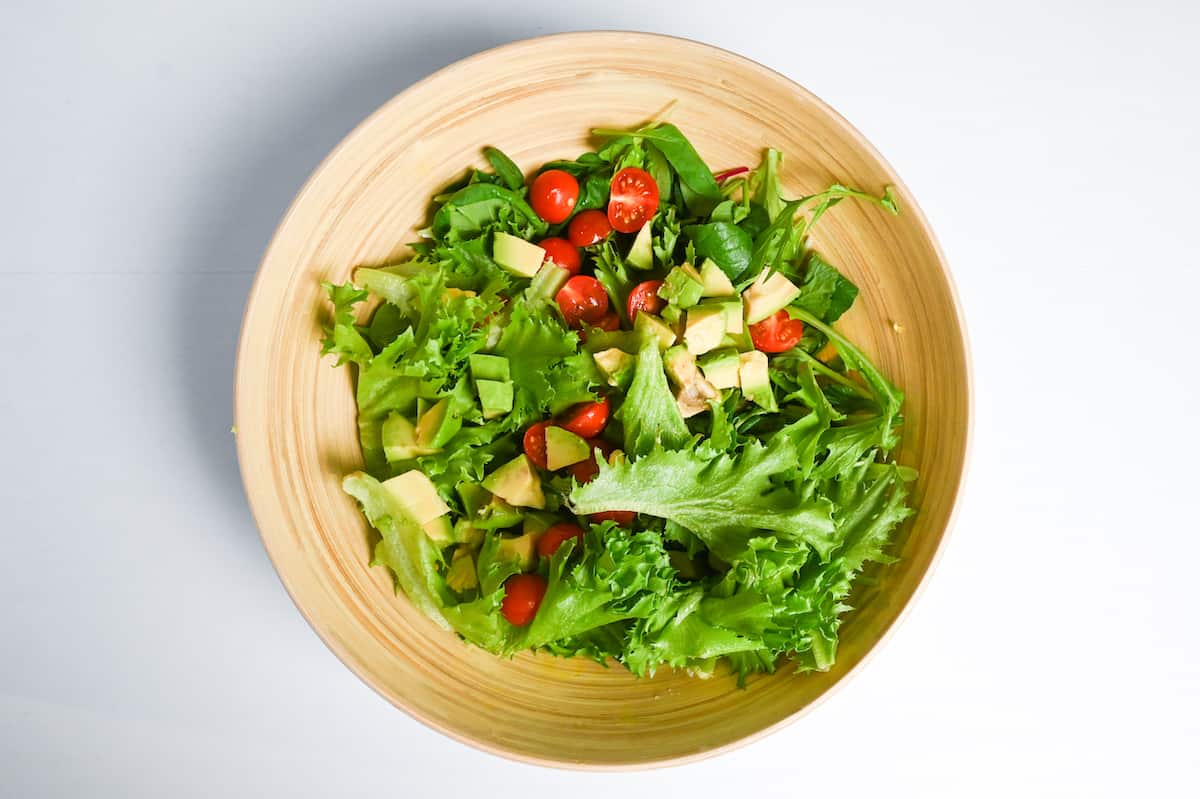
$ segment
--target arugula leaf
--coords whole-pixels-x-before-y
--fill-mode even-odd
[[[700,260],[710,257],[731,280],[736,280],[750,269],[753,247],[749,234],[741,228],[731,222],[711,222],[706,224],[685,226],[682,232],[690,238],[695,247],[695,259]]]
[[[754,200],[765,210],[770,222],[775,222],[781,214],[785,214],[785,201],[782,196],[780,183],[778,177],[778,168],[782,162],[782,155],[779,151],[769,148],[758,171],[757,188],[754,195]]]
[[[522,188],[524,184],[524,175],[520,169],[507,155],[497,148],[489,146],[484,148],[484,154],[498,176],[508,188],[515,191]]]
[[[672,394],[665,375],[661,353],[656,340],[648,336],[641,341],[633,379],[623,403],[614,415],[624,427],[624,450],[629,457],[645,455],[658,447],[674,449],[684,446],[691,440],[691,434]]]

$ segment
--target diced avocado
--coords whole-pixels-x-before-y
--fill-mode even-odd
[[[689,268],[691,274],[682,267],[674,267],[667,275],[658,291],[658,296],[672,304],[685,309],[694,305],[701,299],[703,291],[703,285],[694,269]]]
[[[777,407],[769,377],[768,368],[768,360],[766,354],[756,350],[751,352],[740,354],[739,380],[742,391],[745,397],[769,411],[776,411]]]
[[[492,419],[511,411],[513,407],[514,392],[513,383],[507,380],[502,381],[481,379],[476,381],[476,388],[480,401],[484,419]]]
[[[435,450],[420,445],[417,441],[416,429],[410,420],[399,414],[393,414],[384,421],[381,431],[382,442],[386,459],[391,463],[412,459],[423,455],[432,454]]]
[[[647,220],[637,234],[626,259],[630,266],[642,270],[648,270],[653,267],[652,228],[651,221]]]
[[[469,520],[464,518],[454,523],[452,530],[452,539],[454,542],[466,545],[470,547],[477,547],[482,541],[485,531]]]
[[[441,515],[422,525],[423,529],[431,540],[440,545],[446,545],[454,541],[453,529],[449,515]]]
[[[388,269],[381,269],[360,267],[355,270],[352,278],[355,285],[360,286],[396,305],[402,305],[410,300],[414,293],[414,289],[409,284],[409,276],[398,274]]]
[[[522,522],[523,516],[522,512],[517,509],[500,497],[494,496],[477,514],[477,526],[483,529],[502,529],[514,526]]]
[[[596,353],[611,348],[615,348],[629,352],[637,352],[638,348],[639,336],[636,332],[627,330],[605,331],[598,329],[589,331],[586,341],[582,343],[588,352]]]
[[[531,461],[522,453],[484,478],[482,485],[494,494],[514,506],[531,507],[540,509],[546,507],[540,479]]]
[[[538,536],[560,519],[553,514],[545,512],[531,511],[525,516],[522,528],[523,533]]]
[[[697,306],[687,311],[687,324],[684,336],[684,340],[689,351],[694,355],[703,354],[719,347],[722,339],[726,333],[726,321],[724,308],[715,306]]]
[[[400,505],[404,507],[421,526],[450,512],[450,509],[438,494],[436,488],[426,475],[418,470],[410,470],[386,481],[381,484]]]
[[[443,398],[433,405],[420,419],[416,428],[417,443],[421,446],[436,449],[444,447],[462,427],[462,417],[451,411],[449,398]]]
[[[461,594],[478,587],[478,580],[475,561],[470,547],[464,546],[458,546],[454,552],[446,576],[447,585],[454,591]]]
[[[494,355],[476,353],[469,356],[469,367],[472,378],[476,380],[487,380],[506,381],[511,379],[509,361],[506,357]]]
[[[725,332],[731,335],[738,335],[745,331],[743,308],[742,302],[738,298],[708,299],[696,306],[699,308],[718,307],[722,309],[725,315]]]
[[[491,493],[476,483],[463,481],[458,483],[455,487],[464,508],[464,515],[469,518],[475,517],[483,507],[491,501]]]
[[[529,569],[535,564],[536,544],[541,532],[536,533],[531,532],[513,537],[501,537],[499,547],[499,558],[504,561],[516,560],[523,572]]]
[[[531,278],[538,272],[545,258],[546,252],[540,247],[510,234],[498,231],[493,236],[493,258],[501,267],[514,274],[524,277]]]
[[[712,297],[736,296],[736,291],[730,279],[712,259],[706,259],[701,266],[700,274],[704,289],[703,296]]]
[[[744,293],[743,298],[745,305],[745,323],[754,324],[765,319],[785,307],[800,295],[800,289],[778,271],[766,276],[765,270]]]
[[[606,378],[610,385],[622,388],[626,388],[632,379],[635,361],[633,356],[615,347],[594,353],[593,357],[598,368]]]
[[[551,426],[546,428],[545,432],[547,459],[547,469],[554,471],[587,459],[591,453],[590,447],[584,439],[572,432],[563,428]]]
[[[745,331],[740,334],[732,335],[727,333],[723,338],[721,343],[721,347],[726,348],[734,348],[741,352],[748,352],[755,349],[751,338]]]
[[[699,372],[694,354],[683,346],[676,346],[669,349],[664,356],[664,363],[668,376],[677,389],[675,396],[677,405],[683,417],[688,418],[710,409],[708,403],[719,396],[717,389]]]
[[[739,376],[740,360],[738,350],[730,348],[722,348],[709,353],[698,359],[698,363],[706,379],[717,389],[733,388],[739,386]]]
[[[677,326],[683,318],[684,312],[679,306],[672,304],[667,304],[660,312],[662,318],[664,322],[673,327]]]
[[[679,578],[685,580],[696,580],[703,576],[704,569],[701,564],[691,558],[684,552],[676,550],[669,550],[667,553],[671,567],[675,569]]]
[[[641,336],[647,334],[657,338],[660,350],[665,350],[675,343],[676,333],[660,319],[647,312],[639,312],[636,317],[634,325],[635,332],[639,334],[639,341]]]

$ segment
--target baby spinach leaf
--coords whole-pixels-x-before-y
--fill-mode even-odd
[[[507,155],[497,148],[493,147],[485,147],[484,154],[498,176],[508,188],[515,191],[523,187],[524,183],[524,176],[520,169]]]
[[[752,256],[752,240],[745,230],[729,222],[711,222],[706,224],[690,225],[683,228],[683,233],[694,243],[696,260],[711,258],[731,280],[737,280],[750,269]]]

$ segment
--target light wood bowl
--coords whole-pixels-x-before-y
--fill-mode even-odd
[[[916,203],[872,146],[828,106],[784,77],[737,55],[690,41],[637,33],[574,33],[517,42],[462,60],[409,88],[360,125],[320,166],[291,206],[263,260],[246,312],[237,369],[236,419],[239,456],[248,497],[267,550],[296,605],[325,642],[356,674],[397,707],[453,738],[497,754],[540,764],[587,768],[654,767],[704,757],[765,734],[798,717],[859,665],[898,620],[930,568],[952,517],[967,455],[970,417],[969,369],[961,316],[943,258]],[[328,313],[319,282],[347,280],[354,266],[397,260],[426,218],[430,198],[469,164],[483,165],[481,147],[496,144],[525,169],[589,149],[589,128],[637,126],[674,102],[669,115],[715,169],[756,163],[767,145],[785,152],[784,184],[793,194],[810,193],[836,181],[875,192],[893,184],[904,210],[898,218],[861,204],[844,202],[822,219],[814,243],[858,284],[862,296],[841,326],[907,394],[905,433],[898,459],[921,470],[914,497],[919,511],[892,548],[901,561],[876,572],[877,584],[856,593],[842,631],[836,666],[826,674],[797,675],[786,665],[739,690],[729,676],[703,680],[670,671],[639,680],[620,667],[526,653],[503,661],[435,627],[393,588],[389,573],[370,566],[366,523],[339,483],[344,474],[360,466],[351,373],[319,357],[319,326]]]

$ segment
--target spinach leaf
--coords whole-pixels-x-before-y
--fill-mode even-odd
[[[495,171],[497,175],[509,189],[518,190],[524,186],[524,176],[520,169],[507,155],[497,148],[493,147],[485,147],[484,152],[485,156]]]
[[[462,188],[450,196],[434,215],[432,232],[435,237],[452,241],[476,238],[491,228],[501,227],[526,239],[545,231],[546,225],[521,196],[510,189],[489,183],[475,183]]]
[[[678,176],[689,211],[697,215],[705,214],[722,199],[722,194],[711,170],[699,155],[689,140],[672,124],[662,123],[657,125],[637,130],[632,135],[653,144],[665,157]],[[592,134],[600,136],[616,136],[617,140],[631,135],[625,131],[606,129],[595,129]],[[612,142],[605,147],[613,147]]]
[[[696,261],[711,258],[731,280],[736,280],[750,269],[752,256],[752,240],[745,230],[729,222],[712,222],[700,225],[690,225],[683,228],[683,233],[689,237],[694,245]]]
[[[806,260],[807,267],[804,279],[800,286],[800,294],[791,304],[802,307],[828,323],[836,321],[854,302],[858,294],[858,288],[837,270],[814,252],[810,252]]]

